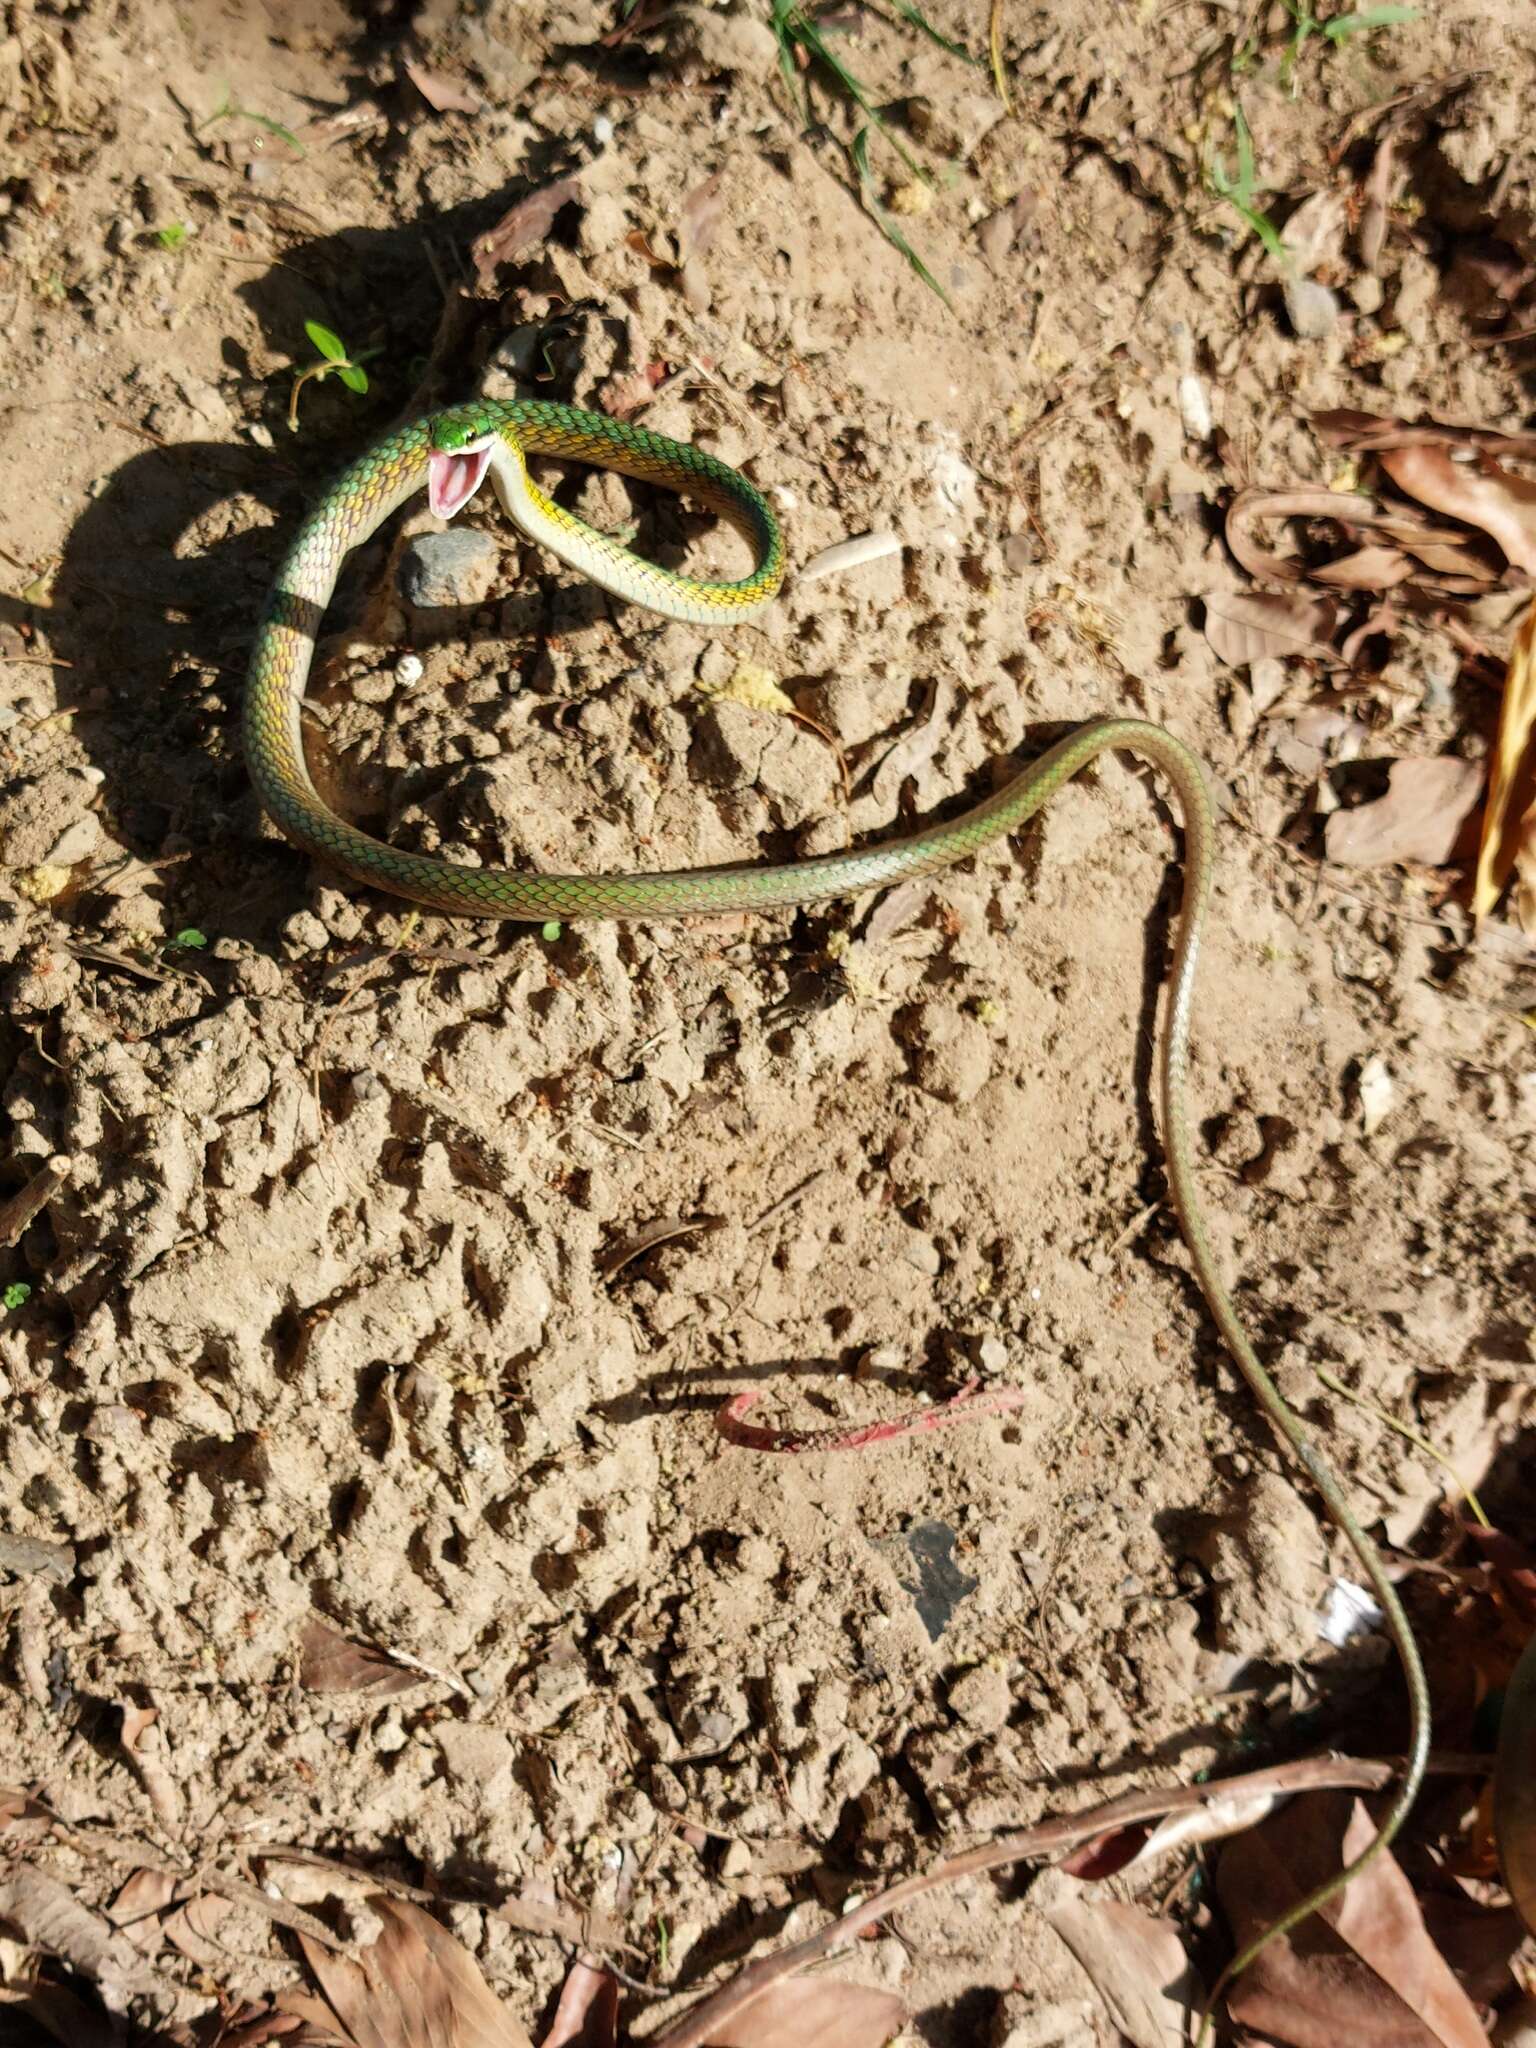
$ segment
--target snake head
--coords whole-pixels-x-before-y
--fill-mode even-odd
[[[471,501],[484,479],[497,438],[489,412],[482,406],[470,404],[437,415],[429,426],[428,495],[431,511],[448,520]]]

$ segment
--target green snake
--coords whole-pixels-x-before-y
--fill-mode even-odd
[[[1161,1124],[1171,1196],[1209,1310],[1257,1403],[1318,1491],[1376,1596],[1403,1664],[1411,1710],[1411,1739],[1399,1788],[1368,1850],[1298,1903],[1234,1959],[1220,1982],[1238,1974],[1265,1943],[1307,1918],[1390,1843],[1413,1804],[1429,1754],[1430,1706],[1423,1666],[1409,1621],[1374,1544],[1253,1348],[1217,1266],[1196,1181],[1185,1083],[1198,954],[1213,882],[1214,820],[1203,764],[1184,743],[1159,726],[1127,718],[1103,718],[1077,729],[964,815],[900,839],[784,864],[747,864],[658,873],[588,876],[473,868],[395,848],[356,829],[323,804],[306,766],[300,716],[319,624],[331,598],[342,559],[425,483],[432,511],[448,519],[468,504],[488,476],[513,523],[607,592],[668,618],[719,628],[749,617],[777,593],[786,560],[778,524],[763,496],[742,476],[704,451],[606,416],[555,403],[486,400],[449,409],[395,431],[346,470],[309,513],[283,562],[254,645],[244,711],[245,746],[252,778],[266,809],[289,839],[363,882],[443,911],[536,921],[586,917],[629,919],[761,910],[839,898],[939,871],[1020,830],[1057,790],[1108,749],[1128,750],[1158,769],[1177,794],[1184,821],[1186,877],[1160,1049]],[[528,473],[530,454],[580,461],[689,494],[738,528],[752,545],[757,566],[747,578],[728,583],[693,580],[648,562],[555,504]]]

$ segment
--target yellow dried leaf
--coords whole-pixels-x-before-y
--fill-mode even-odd
[[[1479,921],[1490,912],[1518,863],[1520,874],[1519,917],[1527,930],[1536,929],[1536,605],[1532,605],[1523,616],[1510,651],[1498,733],[1490,767],[1489,785],[1472,902],[1474,918]]]
[[[793,699],[780,687],[772,671],[757,664],[742,663],[733,672],[728,680],[708,693],[717,699],[734,702],[751,709],[782,714],[795,710]]]

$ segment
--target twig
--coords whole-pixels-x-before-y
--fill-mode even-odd
[[[749,1234],[753,1234],[765,1228],[786,1211],[802,1200],[811,1189],[830,1176],[831,1168],[822,1168],[814,1171],[779,1199],[747,1226]]]
[[[839,1452],[861,1449],[1025,1405],[1032,1397],[1029,1389],[1005,1388],[977,1397],[973,1381],[941,1406],[910,1412],[906,1415],[848,1430],[836,1426],[808,1431],[746,1423],[745,1414],[761,1397],[762,1389],[749,1388],[734,1396],[715,1413],[716,1430],[734,1446],[772,1453]]]
[[[1427,1456],[1446,1473],[1466,1501],[1478,1523],[1485,1529],[1493,1528],[1475,1491],[1461,1476],[1449,1459],[1428,1439],[1375,1402],[1351,1390],[1321,1366],[1315,1368],[1318,1378],[1333,1392],[1376,1418]]]
[[[74,1169],[73,1159],[66,1155],[54,1155],[22,1189],[0,1206],[0,1250],[12,1246],[37,1214],[47,1203],[58,1188],[69,1179]]]
[[[995,90],[1005,114],[1011,116],[1014,110],[1003,59],[1002,40],[1002,22],[1003,0],[992,0],[989,25],[989,54]]]
[[[851,1946],[870,1928],[929,1889],[1026,1859],[1061,1853],[1112,1829],[1201,1808],[1229,1798],[1236,1791],[1285,1797],[1301,1791],[1332,1789],[1380,1790],[1401,1773],[1401,1762],[1322,1756],[1190,1787],[1170,1787],[1129,1794],[1069,1817],[1048,1821],[941,1861],[927,1872],[906,1879],[874,1895],[816,1933],[751,1964],[653,2043],[653,2048],[705,2048],[706,2043],[728,2037],[743,2010],[779,1982],[811,1964]],[[1439,1759],[1431,1767],[1464,1775],[1479,1761],[1460,1756]]]

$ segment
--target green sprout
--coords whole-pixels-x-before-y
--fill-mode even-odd
[[[1388,4],[1323,19],[1314,14],[1308,0],[1282,0],[1294,26],[1292,37],[1281,63],[1281,76],[1287,80],[1291,79],[1306,43],[1314,35],[1320,35],[1337,48],[1355,35],[1407,23],[1418,18],[1419,10],[1406,5]]]
[[[29,1283],[18,1281],[9,1284],[0,1293],[0,1303],[8,1312],[21,1308],[29,1298],[33,1290]]]
[[[953,311],[953,305],[948,295],[932,274],[896,222],[880,203],[875,180],[868,161],[868,128],[860,130],[851,147],[850,154],[859,177],[861,192],[866,208],[880,230],[905,259],[918,277]]]
[[[552,920],[542,924],[540,936],[544,942],[552,944],[560,939],[563,927],[559,921]]]
[[[1276,262],[1284,267],[1287,256],[1278,231],[1271,220],[1255,203],[1256,181],[1252,136],[1240,104],[1234,106],[1233,123],[1236,147],[1236,175],[1229,175],[1221,158],[1213,155],[1207,165],[1207,177],[1212,190],[1233,207]]]
[[[195,950],[205,948],[208,943],[207,937],[200,929],[189,927],[176,932],[172,943],[175,947]]]
[[[152,236],[161,248],[173,252],[180,250],[188,240],[192,231],[186,223],[175,222],[151,230]]]
[[[288,416],[288,427],[297,432],[299,395],[304,385],[311,380],[318,381],[333,373],[356,395],[367,394],[370,381],[360,364],[382,353],[382,349],[375,347],[352,354],[334,330],[318,322],[307,320],[303,323],[307,335],[321,359],[298,372],[293,386]]]
[[[292,130],[272,118],[234,103],[230,89],[226,84],[222,103],[201,122],[199,132],[222,120],[242,120],[250,122],[276,138],[282,140],[302,158],[307,152]]]
[[[821,27],[796,0],[771,0],[769,23],[777,43],[780,68],[791,109],[810,125],[810,101],[800,85],[800,71],[816,65],[830,76],[847,99],[865,118],[848,151],[867,210],[880,230],[910,265],[916,275],[953,311],[952,303],[899,227],[878,200],[876,182],[868,162],[869,134],[871,129],[888,144],[916,179],[932,188],[934,177],[909,151],[878,110],[868,88],[831,47]],[[914,0],[893,0],[899,17],[954,53],[971,61],[962,49],[945,41],[921,13]]]

